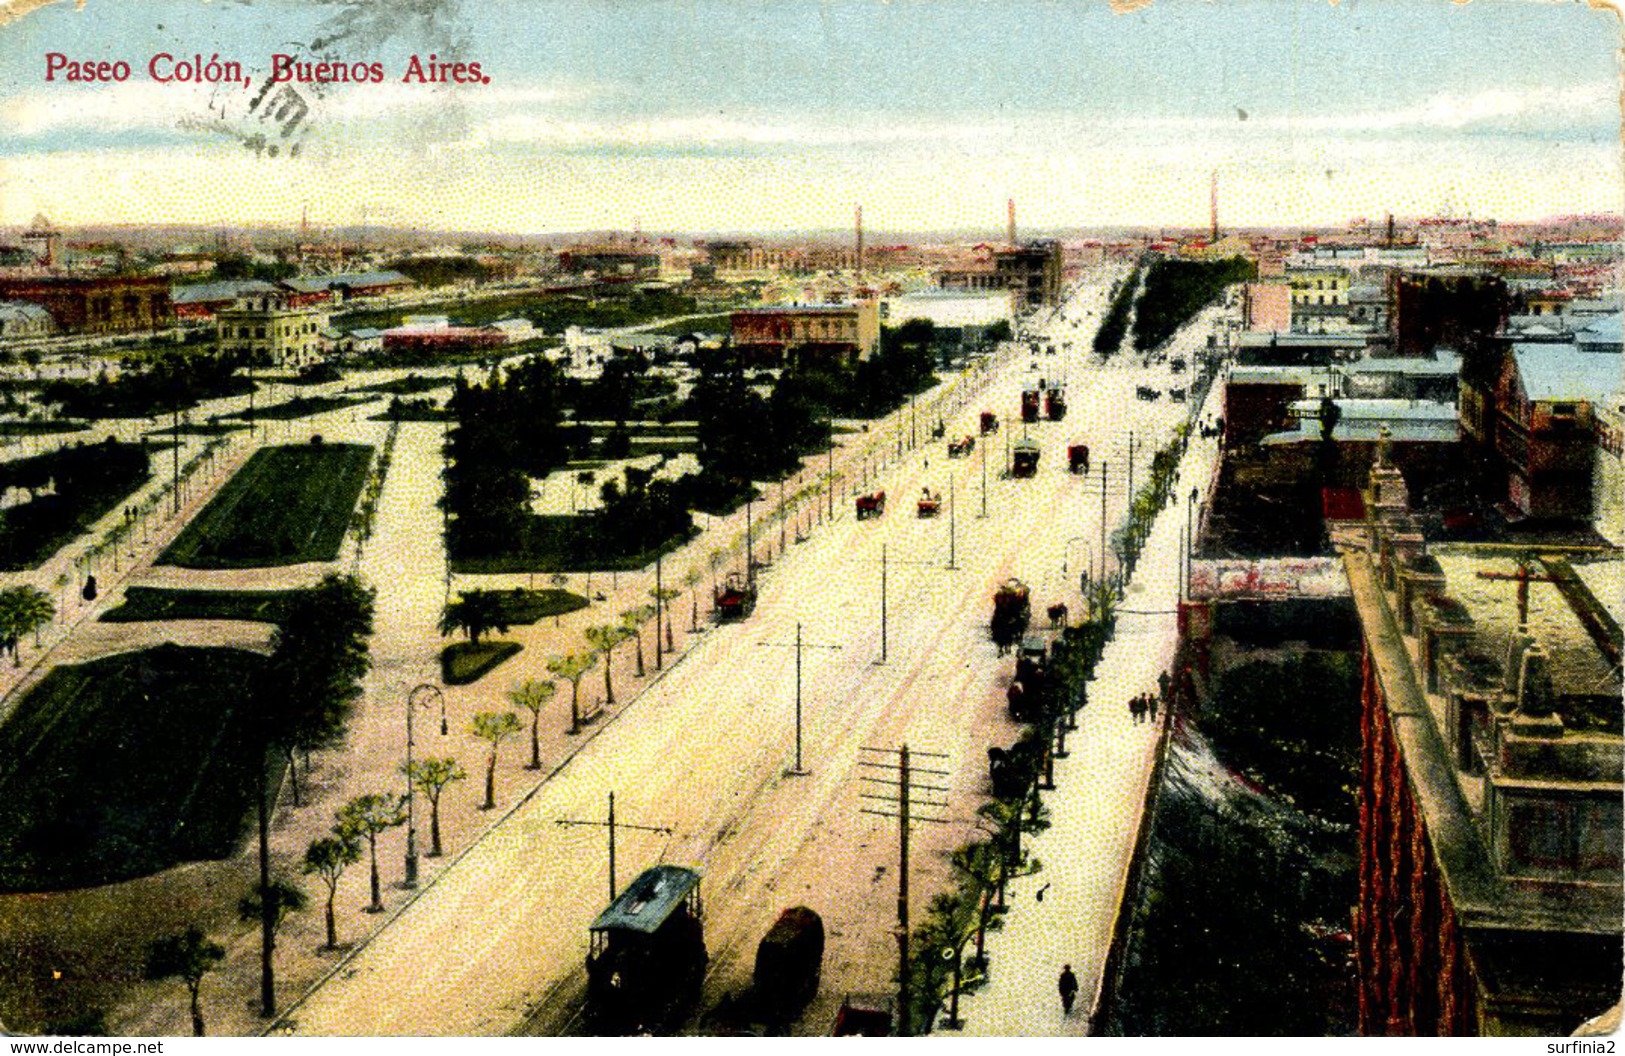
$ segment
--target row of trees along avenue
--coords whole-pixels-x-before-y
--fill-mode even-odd
[[[750,375],[729,348],[701,353],[693,392],[673,413],[696,424],[700,472],[669,480],[635,468],[602,487],[603,507],[583,517],[543,517],[530,512],[531,479],[544,477],[583,451],[584,435],[572,422],[583,413],[633,415],[638,401],[610,398],[600,386],[566,378],[553,363],[536,356],[504,371],[493,370],[481,385],[459,378],[448,406],[454,420],[447,437],[447,545],[454,561],[517,557],[539,568],[608,567],[631,559],[640,564],[658,548],[692,533],[691,509],[723,512],[746,498],[750,481],[781,477],[829,441],[831,418],[881,416],[932,382],[934,329],[918,321],[885,332],[878,354],[851,366],[809,362],[784,370],[776,379],[762,371]],[[624,377],[614,357],[607,363],[604,378]]]

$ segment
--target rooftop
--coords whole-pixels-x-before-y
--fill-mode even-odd
[[[659,928],[687,895],[699,885],[702,876],[695,870],[675,865],[657,865],[645,871],[623,890],[591,925],[591,930],[630,930],[652,935]]]
[[[1594,403],[1605,403],[1621,386],[1621,357],[1614,354],[1580,352],[1575,345],[1515,343],[1513,352],[1526,397],[1531,401],[1584,400]]]

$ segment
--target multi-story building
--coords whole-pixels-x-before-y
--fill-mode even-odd
[[[605,278],[652,279],[658,277],[660,270],[660,254],[652,250],[635,246],[608,244],[577,244],[560,251],[558,258],[560,269],[569,274],[592,274]]]
[[[1348,271],[1339,267],[1292,267],[1287,269],[1285,277],[1289,288],[1294,322],[1301,326],[1314,319],[1333,320],[1345,320],[1348,313],[1350,281]]]
[[[1619,556],[1586,564],[1579,558],[1430,553],[1409,507],[1405,480],[1380,456],[1365,497],[1371,516],[1365,549],[1345,552],[1345,565],[1363,633],[1362,762],[1359,815],[1359,890],[1354,922],[1361,1031],[1381,1035],[1566,1034],[1619,1003],[1621,995],[1621,777],[1625,754],[1620,722]]]
[[[124,275],[83,276],[28,275],[0,278],[0,300],[24,301],[40,305],[48,311],[60,330],[67,333],[109,333],[160,329],[174,324],[168,279],[160,276]]]
[[[1478,405],[1474,423],[1463,422],[1469,436],[1485,432],[1506,474],[1506,501],[1521,515],[1538,518],[1582,519],[1591,517],[1593,460],[1597,437],[1593,409],[1615,397],[1620,383],[1621,360],[1618,352],[1582,353],[1573,344],[1515,343],[1503,359],[1489,410]],[[1487,413],[1494,416],[1493,428],[1486,431],[1482,422]]]
[[[842,365],[868,359],[879,345],[879,314],[876,302],[866,301],[851,304],[782,306],[735,311],[731,317],[731,346],[744,362],[765,365],[788,365],[809,356]]]
[[[1245,328],[1250,331],[1280,333],[1290,331],[1292,326],[1292,293],[1286,284],[1277,282],[1251,282],[1243,285],[1243,311]]]
[[[318,361],[323,355],[323,333],[328,329],[329,311],[324,305],[296,305],[285,294],[262,294],[241,299],[231,308],[216,312],[217,343],[220,355],[238,358],[257,365],[298,366]]]
[[[1060,302],[1062,283],[1062,248],[1059,241],[1048,239],[1028,241],[1021,246],[996,249],[993,254],[993,265],[996,287],[1013,291],[1020,306],[1026,308],[1053,306]]]

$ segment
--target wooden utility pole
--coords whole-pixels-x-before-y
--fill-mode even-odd
[[[946,777],[949,771],[915,766],[913,756],[923,756],[938,760],[947,758],[941,753],[914,751],[904,744],[896,750],[896,763],[886,760],[893,750],[864,746],[859,750],[872,755],[860,757],[860,765],[887,776],[861,775],[860,780],[892,789],[879,793],[860,793],[860,797],[877,802],[887,809],[860,808],[863,812],[896,819],[899,823],[899,876],[897,905],[898,979],[898,1034],[906,1037],[912,1033],[910,1018],[911,968],[909,954],[909,832],[913,822],[948,823],[946,816],[917,814],[915,807],[946,808],[947,800],[922,798],[920,792],[947,792],[946,786],[921,783],[915,780],[916,773]]]
[[[981,508],[980,517],[984,519],[988,516],[987,505],[987,445],[984,437],[981,447]]]
[[[795,652],[795,693],[794,700],[795,732],[795,756],[793,768],[785,772],[792,776],[803,776],[810,772],[803,768],[802,679],[802,654],[804,648],[814,648],[838,651],[842,646],[830,643],[809,643],[803,641],[801,622],[797,622],[794,643],[780,643],[765,641],[758,642],[757,646],[772,648],[792,648]]]
[[[554,819],[557,825],[570,827],[574,826],[607,827],[608,839],[608,880],[610,901],[613,902],[617,894],[616,867],[616,842],[617,828],[667,834],[673,833],[673,828],[662,826],[650,826],[618,821],[616,817],[614,791],[609,791],[607,820],[588,820],[568,818]]]
[[[1105,582],[1107,543],[1107,489],[1108,463],[1103,461],[1101,465],[1101,501],[1100,524],[1100,574],[1098,582]]]

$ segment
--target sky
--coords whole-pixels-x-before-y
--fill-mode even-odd
[[[847,229],[859,203],[873,232],[1003,228],[1006,198],[1015,198],[1023,231],[1110,225],[1206,226],[1211,175],[1217,171],[1222,224],[1327,225],[1392,213],[1531,219],[1562,213],[1621,211],[1619,17],[1575,2],[1408,0],[1162,0],[1119,14],[1102,0],[827,0],[585,0],[532,3],[454,0],[87,0],[46,5],[0,27],[0,224],[21,224],[40,211],[59,224],[182,223],[358,225],[543,234],[578,230],[786,231]],[[275,53],[382,65],[380,84],[272,87],[252,110]],[[161,53],[241,64],[242,84],[161,83],[149,77],[149,59]],[[487,84],[402,83],[412,55],[478,62]],[[85,84],[45,79],[51,52],[76,60],[129,62],[125,82]],[[287,135],[295,91],[307,114]]]

